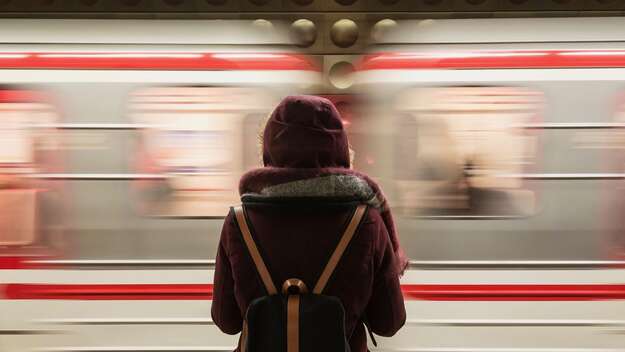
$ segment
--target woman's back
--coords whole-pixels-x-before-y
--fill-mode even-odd
[[[309,287],[313,287],[337,244],[357,204],[369,204],[368,210],[359,228],[347,248],[323,294],[338,297],[345,308],[346,334],[353,352],[367,351],[363,321],[367,320],[374,333],[385,336],[393,335],[405,322],[405,310],[399,283],[399,275],[405,264],[398,246],[389,210],[378,187],[367,177],[349,169],[347,142],[335,108],[326,106],[327,101],[304,98],[304,102],[317,107],[317,114],[324,114],[320,120],[314,113],[310,117],[315,127],[302,126],[300,114],[293,135],[299,138],[309,132],[315,135],[307,143],[299,139],[288,148],[291,141],[288,120],[278,119],[268,137],[269,126],[265,130],[265,168],[254,170],[243,176],[240,187],[252,234],[276,286],[291,278],[301,279]],[[241,331],[244,315],[252,300],[268,295],[245,245],[232,211],[225,220],[217,258],[212,315],[215,322],[224,332],[234,334]],[[339,132],[322,130],[323,119],[330,120],[330,127],[337,127],[334,119],[338,119]],[[326,143],[325,147],[319,148],[320,157],[315,157],[314,145]],[[339,143],[338,156],[326,153]],[[298,161],[298,155],[303,149],[302,157],[316,160]],[[268,147],[267,142],[275,142],[277,138],[282,140]],[[279,164],[283,162],[296,164],[301,167]]]

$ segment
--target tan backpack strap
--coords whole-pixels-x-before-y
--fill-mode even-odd
[[[247,320],[243,320],[243,327],[240,336],[239,340],[240,352],[246,352],[247,350],[247,343],[248,329]]]
[[[300,348],[300,326],[299,328],[300,318],[299,314],[300,306],[300,295],[299,294],[295,295],[289,295],[287,299],[287,352],[299,352]]]
[[[339,242],[317,282],[313,290],[313,294],[321,294],[326,286],[328,281],[336,267],[357,229],[365,213],[367,206],[362,204],[358,205],[348,225]]]
[[[236,206],[234,209],[238,225],[245,243],[252,258],[263,283],[269,295],[274,295],[278,293],[270,274],[261,256],[257,246],[251,234],[245,214],[243,206]]]

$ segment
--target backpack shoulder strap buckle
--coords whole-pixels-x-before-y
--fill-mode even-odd
[[[308,293],[308,289],[306,285],[302,280],[294,278],[290,279],[287,279],[283,284],[281,293],[286,296],[286,295],[293,294],[303,294]]]

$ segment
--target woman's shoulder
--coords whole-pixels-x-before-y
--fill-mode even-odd
[[[377,243],[384,242],[388,239],[388,233],[383,219],[380,210],[377,208],[369,205],[366,215],[364,216],[360,226],[359,234],[360,238],[369,242]]]

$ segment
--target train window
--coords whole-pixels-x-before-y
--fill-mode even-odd
[[[535,206],[534,192],[526,187],[519,176],[534,163],[536,152],[536,137],[521,126],[535,120],[542,105],[542,93],[515,87],[457,87],[413,88],[402,93],[396,102],[395,107],[397,119],[395,176],[401,207],[407,215],[467,215],[490,216],[527,215],[532,213]]]
[[[266,113],[268,101],[259,90],[233,87],[151,87],[132,93],[130,110],[134,121],[142,126],[139,133],[137,166],[143,174],[164,176],[161,180],[152,179],[137,181],[142,212],[154,216],[177,217],[223,217],[229,206],[237,201],[237,180],[245,167],[246,159],[244,141],[247,117]]]
[[[57,120],[57,112],[49,97],[40,92],[29,90],[3,87],[0,91],[0,246],[6,246],[0,253],[5,253],[7,248],[35,246],[41,248],[51,244],[52,233],[60,228],[54,224],[60,221],[62,214],[57,213],[61,207],[58,203],[61,187],[60,183],[52,184],[30,177],[34,174],[50,172],[60,167],[57,133],[54,124]]]

